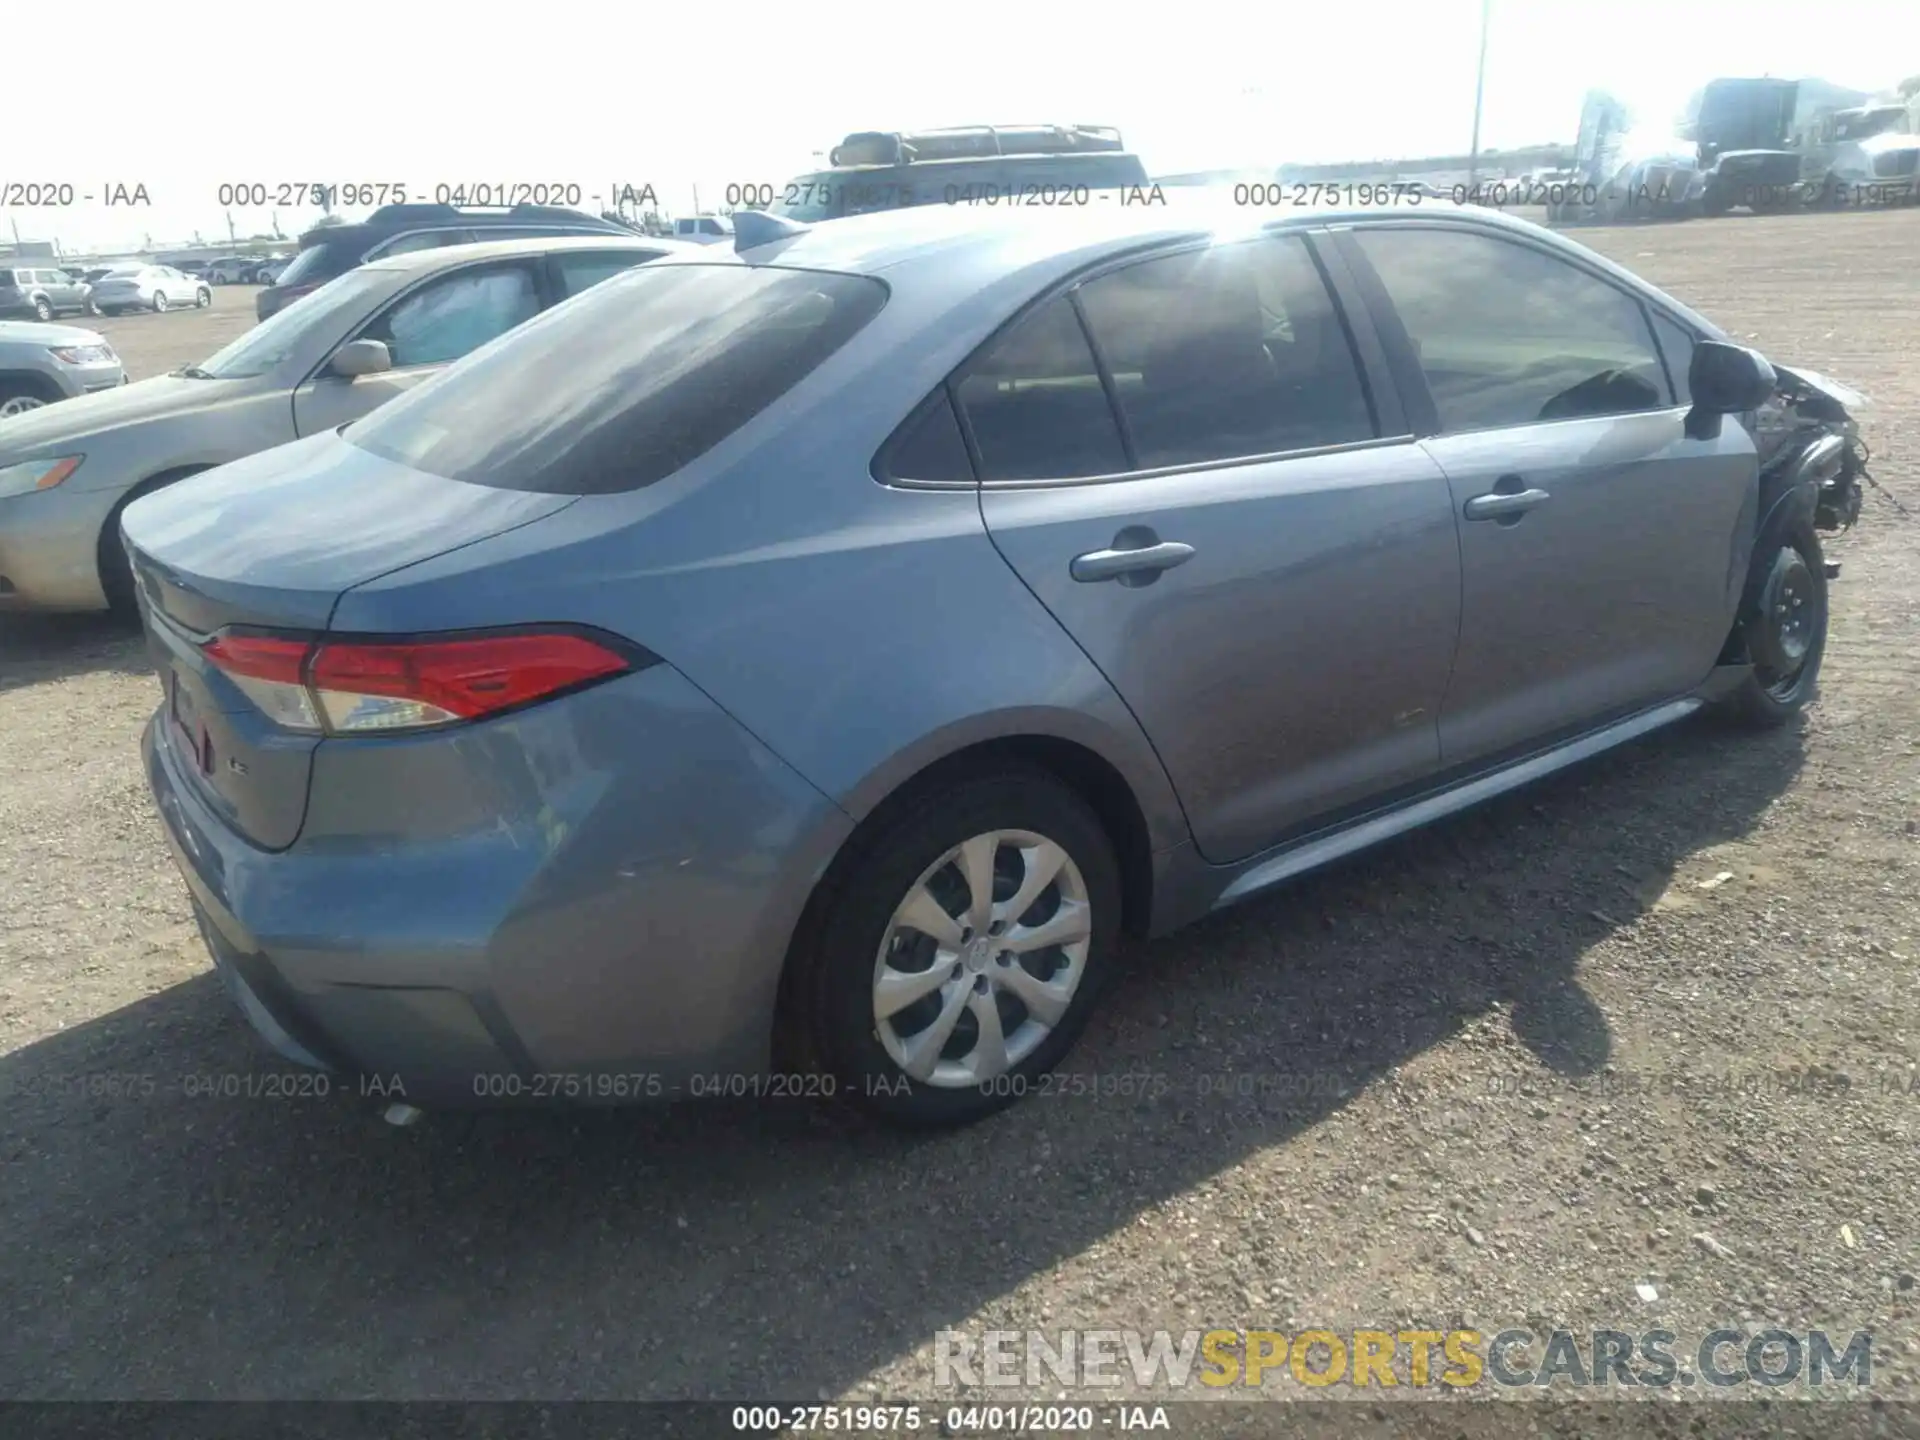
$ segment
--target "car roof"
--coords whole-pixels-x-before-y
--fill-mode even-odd
[[[411,232],[456,229],[476,230],[575,227],[582,233],[595,232],[619,235],[629,233],[606,219],[576,211],[563,214],[516,214],[495,210],[462,213],[457,210],[450,214],[416,214],[379,218],[378,212],[362,220],[307,228],[297,237],[301,249],[342,242],[372,244]]]
[[[597,235],[526,237],[430,248],[375,259],[358,268],[388,271],[426,271],[448,264],[572,251],[644,250],[664,254],[699,254],[713,248],[680,241],[624,233]]]
[[[894,276],[930,265],[974,271],[968,260],[1001,268],[1107,248],[1117,252],[1165,240],[1260,231],[1291,223],[1320,224],[1392,213],[1486,216],[1487,210],[1428,199],[1367,207],[1317,205],[1260,207],[1235,204],[1232,189],[1162,189],[1163,201],[1122,203],[1122,195],[1152,194],[1151,185],[1093,192],[1088,204],[1055,206],[940,204],[887,209],[810,224],[794,236],[745,252],[713,246],[684,257],[688,263],[717,263],[728,254],[743,262]]]
[[[1322,202],[1260,206],[1235,203],[1235,187],[1163,187],[1163,201],[1122,203],[1122,196],[1152,195],[1151,185],[1093,192],[1089,204],[1068,206],[934,205],[884,210],[811,224],[792,236],[742,251],[715,245],[665,257],[658,265],[739,263],[873,275],[933,299],[938,291],[973,292],[1025,270],[1035,286],[1111,257],[1182,240],[1248,238],[1261,233],[1390,219],[1396,223],[1443,220],[1521,235],[1615,275],[1641,291],[1652,290],[1647,281],[1554,231],[1495,209],[1405,193],[1377,205],[1352,201],[1354,186],[1326,186]]]

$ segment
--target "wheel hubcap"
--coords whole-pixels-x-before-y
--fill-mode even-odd
[[[1811,645],[1812,627],[1811,596],[1806,592],[1804,567],[1797,567],[1784,581],[1775,608],[1775,622],[1781,652],[1791,663],[1803,663]]]
[[[1822,618],[1814,577],[1805,560],[1795,548],[1785,547],[1778,553],[1762,595],[1753,647],[1758,675],[1769,692],[1782,699],[1790,695],[1798,683],[1815,646]]]
[[[979,834],[948,851],[924,872],[893,913],[877,957],[872,988],[876,1034],[895,1063],[912,1079],[940,1088],[957,1088],[989,1080],[1026,1060],[1064,1018],[1083,976],[1093,931],[1085,880],[1064,848],[1033,832],[1010,830]]]
[[[0,403],[0,418],[21,414],[42,407],[45,402],[33,396],[15,396]]]

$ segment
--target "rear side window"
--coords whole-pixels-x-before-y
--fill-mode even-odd
[[[1372,439],[1375,430],[1358,363],[1313,259],[1300,237],[1276,237],[1179,253],[1133,265],[1090,281],[1078,292],[1085,319],[1110,373],[1140,469],[1217,461]]]
[[[571,297],[635,266],[657,257],[658,252],[642,251],[620,251],[600,253],[567,252],[553,257],[562,295]]]
[[[894,480],[973,484],[974,473],[948,392],[944,386],[932,394],[898,431],[896,436],[883,450],[879,468],[883,477]]]
[[[348,244],[337,239],[306,246],[280,275],[276,283],[287,287],[324,282],[357,266],[359,258]]]
[[[594,287],[588,298],[556,308],[345,430],[347,440],[385,458],[452,479],[516,490],[579,495],[628,491],[666,478],[722,441],[791,389],[862,329],[886,303],[886,287],[870,277],[769,268],[680,264],[637,268]]]
[[[0,269],[0,287],[9,288],[16,287],[19,283],[14,272],[10,270]]]
[[[1128,468],[1125,450],[1085,332],[1068,297],[1058,296],[1023,318],[970,367],[958,387],[959,400],[978,450],[983,481],[1079,478],[1121,472]]]
[[[1379,276],[1416,351],[1444,431],[1459,432],[1666,408],[1670,404],[1664,369],[1639,300],[1595,276],[1531,246],[1476,233],[1397,227],[1357,230],[1359,245]]]

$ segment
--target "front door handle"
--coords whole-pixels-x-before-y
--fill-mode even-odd
[[[1124,530],[1116,539],[1117,548],[1093,551],[1074,557],[1070,566],[1071,578],[1088,584],[1117,578],[1124,584],[1148,584],[1161,572],[1180,565],[1193,556],[1195,548],[1183,543],[1152,540],[1148,543],[1127,546],[1120,544],[1131,537]]]
[[[1550,499],[1549,492],[1534,487],[1513,491],[1497,491],[1472,498],[1466,502],[1463,512],[1466,519],[1475,521],[1515,519]]]

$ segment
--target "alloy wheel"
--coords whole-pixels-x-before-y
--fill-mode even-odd
[[[22,414],[42,407],[47,403],[38,397],[30,395],[14,395],[0,401],[0,419]]]
[[[1064,1018],[1082,981],[1094,928],[1086,881],[1065,848],[1044,836],[1024,830],[999,830],[974,836],[949,850],[924,872],[896,908],[883,937],[873,972],[872,1010],[876,1034],[892,1060],[913,1080],[944,1090],[981,1084],[1015,1067],[1033,1053]]]

